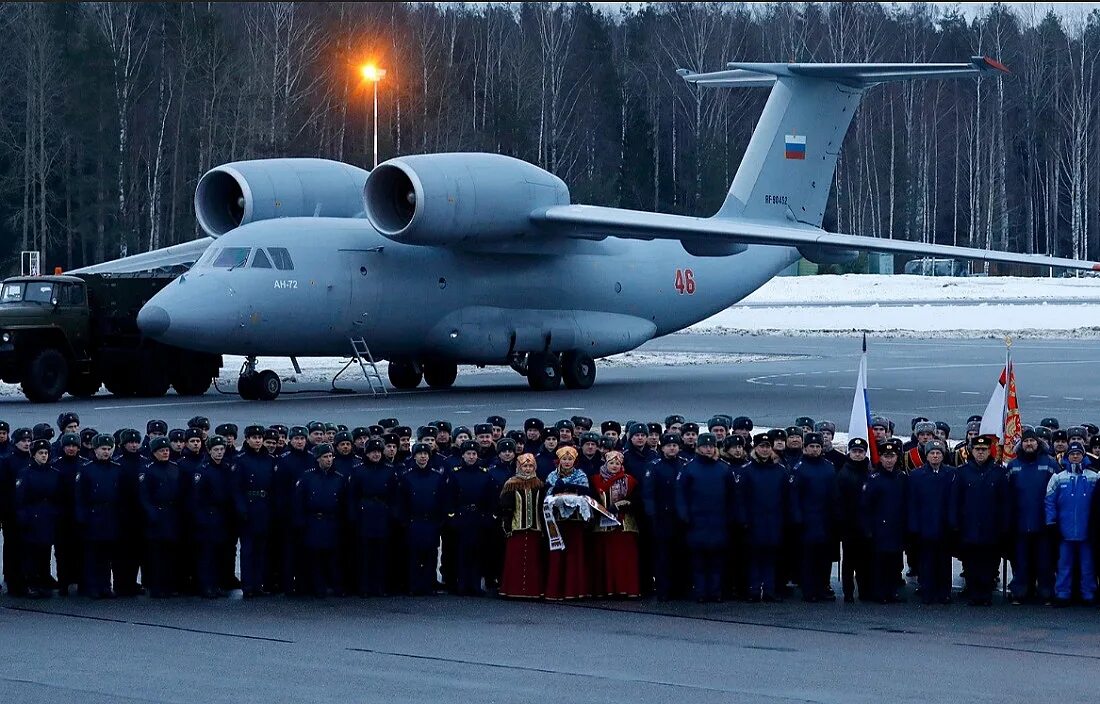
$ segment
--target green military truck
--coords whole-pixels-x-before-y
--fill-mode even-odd
[[[175,274],[94,274],[11,277],[0,284],[0,380],[19,384],[29,401],[54,402],[66,393],[83,398],[96,394],[102,385],[117,396],[162,396],[173,386],[177,394],[188,396],[204,394],[220,371],[222,360],[219,355],[196,353],[167,346],[142,336],[136,324],[137,314],[146,301],[175,278]]]

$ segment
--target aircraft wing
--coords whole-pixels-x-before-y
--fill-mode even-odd
[[[882,238],[827,232],[819,228],[792,222],[788,225],[766,223],[749,220],[722,218],[705,218],[635,211],[605,207],[578,205],[563,205],[537,210],[531,214],[532,222],[558,235],[584,239],[601,239],[608,236],[639,240],[672,239],[719,243],[769,245],[795,247],[807,252],[853,250],[922,256],[944,257],[1078,270],[1100,271],[1100,263],[1088,261]]]
[[[129,273],[192,265],[215,240],[211,237],[204,237],[199,239],[160,249],[138,254],[77,269],[66,273],[74,274]]]

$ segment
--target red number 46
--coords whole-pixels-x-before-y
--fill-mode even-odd
[[[693,270],[689,269],[677,269],[675,273],[675,281],[674,286],[679,294],[684,294],[693,295],[696,290],[696,285]]]

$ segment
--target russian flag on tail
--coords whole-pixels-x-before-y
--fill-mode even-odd
[[[848,429],[849,439],[856,438],[861,438],[868,442],[869,454],[872,464],[877,463],[879,459],[877,443],[871,428],[871,417],[869,400],[867,392],[867,355],[866,334],[864,334],[862,352]]]
[[[785,135],[785,159],[805,160],[806,156],[806,149],[807,143],[806,136],[802,135]]]

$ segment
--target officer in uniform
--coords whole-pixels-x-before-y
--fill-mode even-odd
[[[50,441],[43,439],[32,441],[30,463],[20,470],[16,480],[15,505],[21,540],[23,582],[26,586],[28,596],[34,598],[50,596],[56,583],[51,574],[51,549],[56,542],[58,518],[62,504],[62,488],[59,473],[50,465]]]
[[[762,599],[768,602],[781,601],[776,591],[777,563],[784,536],[784,528],[789,523],[796,503],[793,499],[794,477],[778,460],[773,451],[773,442],[768,433],[758,433],[753,439],[754,447],[741,474],[741,521],[744,525],[750,552],[748,600],[752,602]],[[705,436],[700,435],[700,444]]]
[[[524,432],[526,437],[525,446],[528,450],[533,453],[537,452],[542,442],[542,434],[545,428],[544,424],[541,419],[533,417],[524,420]]]
[[[86,427],[81,430],[79,434],[80,444],[80,448],[79,455],[84,461],[89,462],[95,459],[94,439],[100,433],[94,428]],[[1,460],[3,455],[0,455]]]
[[[334,468],[334,452],[331,445],[323,443],[312,449],[317,466],[303,474],[296,487],[297,525],[302,535],[302,544],[305,560],[309,567],[310,584],[313,595],[323,598],[331,592],[338,596],[343,594],[343,581],[340,551],[341,545],[341,524],[348,512],[347,505],[347,478]]]
[[[681,437],[681,443],[679,455],[685,462],[690,462],[694,457],[696,450],[696,444],[700,429],[697,423],[691,422],[686,422],[682,424],[680,433]]]
[[[1040,449],[1038,437],[1033,429],[1023,431],[1018,456],[1007,465],[1010,508],[1009,523],[1013,538],[1012,569],[1013,577],[1010,586],[1013,604],[1022,604],[1026,599],[1036,598],[1048,604],[1053,597],[1054,565],[1051,543],[1046,525],[1045,502],[1047,488],[1058,468],[1052,459]]]
[[[492,431],[493,442],[496,443],[503,437],[506,430],[507,422],[504,417],[497,415],[487,417],[486,422],[490,424]]]
[[[479,442],[468,441],[462,446],[463,462],[449,473],[446,486],[450,531],[453,537],[455,576],[455,592],[461,595],[477,596],[482,595],[481,581],[484,571],[482,555],[485,546],[484,540],[499,494],[494,494],[494,484],[479,456]]]
[[[842,467],[847,460],[847,455],[833,445],[833,440],[836,428],[835,423],[826,420],[815,423],[814,430],[822,435],[823,441],[823,455],[828,461],[832,463],[837,471]]]
[[[837,555],[837,545],[835,517],[839,499],[836,471],[832,463],[823,456],[824,438],[818,432],[807,432],[803,439],[803,455],[794,472],[795,482],[795,495],[799,503],[799,524],[801,543],[801,583],[803,600],[811,602],[834,601],[835,597],[829,585],[831,566]]]
[[[386,463],[383,458],[384,445],[382,439],[372,438],[366,443],[364,461],[354,469],[349,479],[348,498],[349,516],[355,539],[356,590],[360,597],[382,596],[386,593],[392,523],[397,509],[398,476],[394,467]]]
[[[205,598],[216,598],[224,595],[222,574],[224,557],[228,550],[227,546],[233,538],[232,525],[235,512],[235,469],[226,459],[227,441],[219,435],[209,436],[206,442],[207,455],[199,469],[191,478],[189,506],[197,551],[196,575],[201,596]]]
[[[34,433],[28,428],[17,428],[11,435],[11,446],[8,453],[0,462],[0,510],[2,514],[4,537],[3,559],[4,565],[4,578],[7,585],[8,593],[14,596],[27,596],[27,586],[23,578],[21,533],[16,511],[15,497],[17,480],[20,472],[32,462],[30,451]]]
[[[151,442],[154,438],[167,436],[169,428],[167,422],[163,420],[156,419],[147,421],[147,429],[141,445],[140,452],[147,461],[151,460],[152,455],[150,445]]]
[[[752,442],[752,433],[754,426],[752,419],[746,416],[739,416],[734,418],[731,424],[731,432],[744,438],[751,447]]]
[[[164,435],[151,438],[148,447],[152,460],[139,477],[139,497],[145,519],[145,534],[147,541],[147,554],[142,578],[152,598],[165,598],[171,596],[175,590],[177,582],[174,572],[179,560],[179,541],[181,533],[182,501],[187,475],[182,475],[179,466],[171,460],[170,442]]]
[[[973,440],[970,459],[959,469],[952,499],[953,524],[959,532],[969,605],[988,606],[992,604],[992,596],[1000,558],[1000,551],[1007,541],[1009,511],[1007,474],[1003,466],[992,458],[991,453],[998,440],[995,436],[983,435]]]
[[[730,534],[730,527],[738,520],[737,501],[737,477],[722,460],[718,459],[717,439],[711,432],[699,435],[696,456],[682,468],[675,480],[675,500],[679,519],[686,528],[684,540],[690,552],[693,595],[698,602],[722,601],[724,594],[722,580],[726,565],[725,553]],[[669,441],[662,445],[663,458],[653,464],[654,475],[668,472],[658,465],[669,465],[669,447],[677,436],[666,436],[662,439]],[[664,559],[658,559],[658,595],[660,599],[662,566],[669,571],[675,569],[674,554],[668,553]],[[663,519],[659,525],[674,531],[674,539],[679,540],[679,527]],[[666,542],[662,549],[683,552],[676,542]],[[663,581],[671,588],[677,582],[667,573]],[[662,532],[657,532],[655,543],[659,546],[666,537]]]
[[[854,603],[857,586],[861,600],[869,600],[873,593],[870,560],[870,545],[864,532],[861,508],[863,488],[872,468],[868,457],[868,442],[861,437],[849,440],[847,460],[837,474],[839,501],[838,530],[842,546],[841,576],[845,603]],[[883,430],[888,426],[882,425]]]
[[[245,427],[245,444],[235,461],[237,519],[239,527],[241,550],[240,555],[242,592],[245,599],[269,594],[265,584],[268,573],[269,542],[273,524],[276,500],[275,495],[277,478],[276,459],[270,455],[264,445],[264,437],[268,430],[256,424]]]
[[[498,589],[503,568],[506,537],[502,522],[504,518],[503,511],[498,501],[504,486],[516,473],[516,442],[509,437],[501,437],[496,444],[497,454],[488,468],[493,487],[492,515],[486,531],[485,541],[486,545],[485,570],[486,589],[492,591]]]
[[[61,452],[60,437],[67,433],[79,434],[80,430],[80,422],[79,415],[74,412],[64,412],[59,415],[57,420],[58,434],[58,438],[51,446],[51,456],[55,459],[60,456]]]
[[[558,432],[559,440],[559,446],[575,446],[576,431],[574,423],[570,420],[566,419],[561,419],[555,423],[555,428]]]
[[[274,494],[273,558],[278,564],[278,587],[289,595],[296,595],[300,586],[303,593],[307,590],[306,583],[301,578],[302,573],[300,541],[300,533],[295,527],[294,499],[296,485],[305,472],[315,467],[317,463],[308,447],[308,432],[305,426],[293,426],[288,431],[288,449],[278,458]]]
[[[436,586],[436,568],[441,528],[447,512],[445,476],[433,471],[429,465],[431,449],[427,444],[418,443],[412,447],[413,465],[399,480],[399,512],[405,528],[408,587],[411,595],[434,595]]]
[[[908,496],[907,477],[893,453],[881,455],[879,464],[867,478],[862,494],[860,509],[864,533],[869,543],[872,581],[871,597],[883,604],[905,601],[898,593],[898,587],[901,583],[900,572],[908,522],[907,518]],[[892,444],[883,443],[884,449],[891,450],[897,447]]]
[[[923,450],[927,443],[935,437],[935,424],[926,420],[918,420],[913,426],[914,440],[908,441],[904,446],[904,457],[903,468],[905,472],[910,472],[923,465],[925,461]]]
[[[496,449],[493,438],[493,426],[487,423],[474,425],[474,439],[479,460],[485,467],[496,458]]]
[[[970,457],[971,442],[980,434],[980,420],[972,420],[967,422],[966,429],[966,439],[955,446],[953,452],[953,457],[949,458],[955,467],[960,467],[966,463]]]
[[[709,419],[707,425],[709,432],[715,436],[718,448],[722,446],[721,445],[730,431],[730,424],[724,416],[718,415]]]
[[[115,443],[112,435],[100,434],[92,440],[95,447],[95,458],[81,469],[74,481],[74,502],[77,523],[81,531],[84,549],[84,574],[82,585],[86,595],[94,599],[114,598],[115,594],[111,588],[112,567],[121,529],[120,506],[122,499],[121,466],[112,459]]]
[[[82,553],[80,533],[75,522],[75,478],[87,462],[80,456],[81,444],[80,437],[72,433],[64,433],[59,440],[60,454],[53,462],[52,466],[58,472],[61,483],[61,502],[57,525],[57,537],[55,545],[55,553],[57,564],[59,595],[67,596],[71,585],[80,584],[82,576]]]
[[[686,545],[684,533],[678,513],[677,498],[677,480],[686,463],[679,458],[680,436],[676,433],[664,433],[660,440],[661,456],[650,463],[641,486],[645,512],[648,517],[652,536],[651,542],[652,556],[651,560],[655,581],[655,590],[659,602],[681,597],[686,567],[684,557]],[[705,583],[699,587],[705,589]]]
[[[667,416],[664,420],[665,432],[680,435],[682,424],[685,422],[685,418],[679,414],[674,414]]]
[[[556,469],[557,465],[557,460],[556,453],[559,441],[559,431],[555,428],[548,428],[543,431],[543,438],[541,446],[535,446],[534,454],[536,459],[536,471],[538,478],[545,482],[550,473]]]
[[[950,513],[951,499],[957,471],[945,462],[948,447],[944,441],[938,438],[928,442],[924,449],[926,461],[923,466],[913,471],[909,479],[908,532],[916,540],[920,557],[919,570],[920,597],[924,604],[950,604],[952,555]],[[902,448],[896,441],[890,441],[889,449],[897,454]]]
[[[143,515],[139,497],[139,479],[145,468],[146,460],[141,454],[142,435],[135,429],[124,429],[119,435],[120,450],[115,457],[120,466],[122,498],[120,504],[121,531],[114,565],[115,591],[118,596],[135,596],[145,592],[138,582],[138,573],[141,568],[145,549]]]
[[[203,443],[207,440],[210,428],[210,422],[208,418],[201,416],[195,416],[190,419],[187,424],[187,429],[195,429],[200,431]]]
[[[177,462],[182,458],[184,449],[186,444],[186,431],[182,429],[171,429],[167,435],[170,445],[170,457],[173,462]]]
[[[591,431],[584,431],[579,437],[579,454],[575,465],[590,478],[600,471],[603,461],[599,446],[601,437],[598,433]]]

